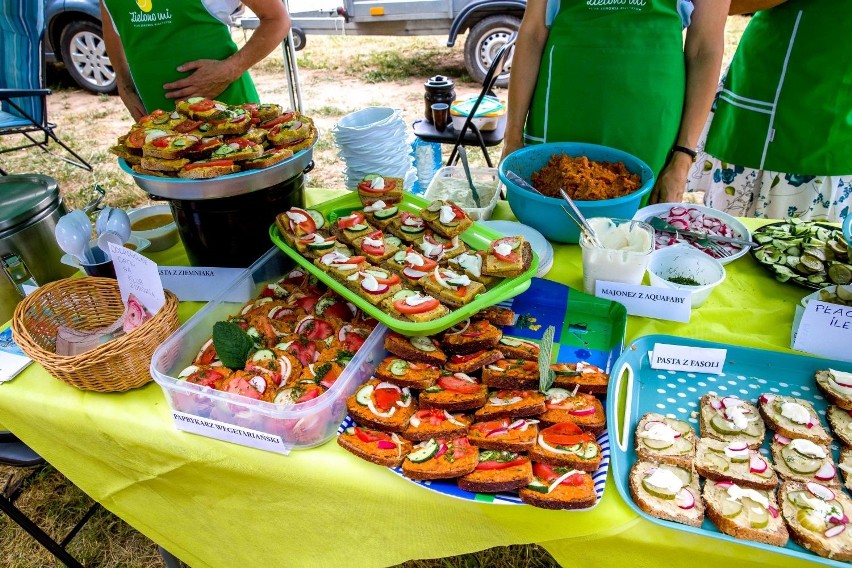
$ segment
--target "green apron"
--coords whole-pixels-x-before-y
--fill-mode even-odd
[[[186,77],[191,73],[180,73],[175,69],[181,64],[200,59],[224,60],[237,52],[237,47],[231,38],[229,28],[209,13],[200,0],[104,0],[111,16],[125,52],[135,87],[147,111],[158,109],[170,110],[174,108],[175,101],[165,97],[164,84]],[[247,102],[260,102],[250,75],[246,72],[216,99],[229,104],[239,104]]]
[[[706,152],[724,162],[761,170],[812,175],[847,175],[852,173],[852,57],[838,45],[848,46],[848,34],[852,26],[852,2],[832,0],[790,0],[784,4],[757,13],[749,23],[742,37],[719,96],[705,147]],[[825,48],[830,41],[835,47]]]
[[[681,19],[677,10],[677,0],[561,0],[561,5],[552,26],[542,57],[540,71],[526,125],[525,140],[527,144],[560,141],[595,143],[620,149],[641,158],[657,175],[663,167],[679,130],[685,90],[685,73]]]

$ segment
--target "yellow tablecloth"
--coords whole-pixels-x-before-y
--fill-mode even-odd
[[[610,473],[602,502],[590,512],[546,511],[527,506],[493,505],[457,500],[425,490],[386,470],[353,457],[333,443],[286,457],[177,431],[173,426],[167,402],[156,383],[120,395],[81,392],[50,377],[39,365],[33,365],[12,382],[0,386],[0,421],[93,498],[192,566],[384,566],[415,558],[429,558],[461,554],[495,546],[533,542],[541,543],[565,566],[677,566],[689,562],[701,566],[724,562],[727,567],[804,565],[780,554],[742,547],[661,527],[638,517],[620,497]],[[750,257],[728,265],[728,279],[685,324],[630,317],[626,340],[656,332],[777,350],[786,348],[795,305],[806,291],[774,282]],[[582,277],[579,247],[556,245],[554,268],[547,277],[582,289]],[[186,263],[183,251],[179,246],[150,256],[162,265]],[[336,196],[339,192],[311,189],[308,200],[315,203]],[[507,203],[499,203],[495,218],[512,218]],[[183,320],[198,308],[198,304],[183,304],[179,311]]]

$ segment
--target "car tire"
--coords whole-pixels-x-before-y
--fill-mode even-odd
[[[520,19],[510,15],[496,15],[484,18],[472,27],[468,33],[465,43],[464,52],[465,65],[472,78],[477,82],[482,82],[495,55],[513,33],[518,31],[520,24]],[[503,88],[507,87],[511,61],[507,61],[502,74],[497,79],[496,86]]]
[[[96,93],[113,93],[116,89],[116,75],[107,55],[101,25],[88,21],[74,21],[64,28],[60,36],[60,50],[62,61],[72,78],[81,88]]]
[[[295,51],[300,51],[305,48],[306,42],[306,34],[301,28],[293,26],[295,27],[291,27],[292,37],[293,43],[293,47]]]

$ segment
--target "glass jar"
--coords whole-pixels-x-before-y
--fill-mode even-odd
[[[425,98],[425,118],[429,123],[433,123],[431,105],[435,103],[445,103],[451,106],[455,99],[454,81],[446,76],[438,75],[430,78],[424,83],[425,89],[424,100]]]

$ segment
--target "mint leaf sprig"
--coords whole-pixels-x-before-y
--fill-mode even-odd
[[[548,326],[545,331],[540,342],[539,349],[538,361],[540,376],[539,391],[545,394],[551,387],[555,379],[555,374],[550,366],[551,364],[553,341],[555,334],[555,326]]]

